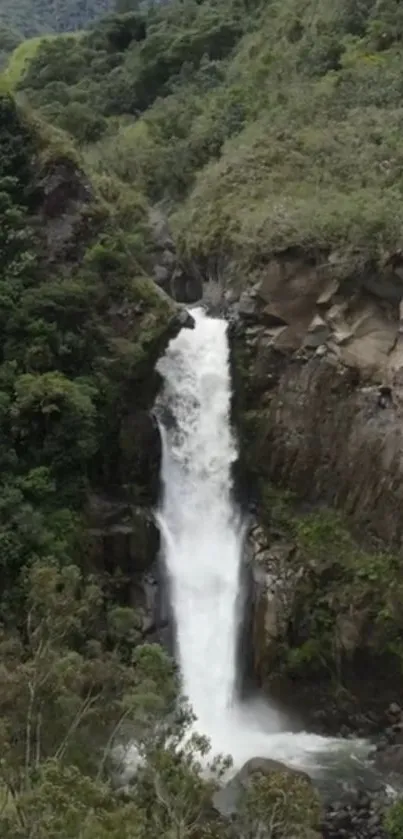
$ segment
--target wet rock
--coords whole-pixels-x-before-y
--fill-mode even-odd
[[[171,294],[175,301],[186,303],[195,303],[201,300],[203,296],[203,285],[201,277],[197,275],[193,275],[184,269],[182,266],[178,265],[173,272],[170,283]]]
[[[285,772],[286,774],[296,778],[303,778],[309,785],[311,782],[309,776],[305,773],[299,770],[291,768],[279,761],[268,758],[259,757],[255,757],[248,760],[243,766],[236,776],[237,780],[244,785],[248,783],[253,777],[257,773],[265,776],[270,775],[274,772]]]
[[[175,244],[166,218],[162,212],[157,208],[151,208],[149,215],[149,221],[151,233],[156,246],[162,252],[169,251],[175,254]]]
[[[403,776],[403,745],[399,744],[390,745],[388,744],[385,748],[377,752],[375,758],[375,765],[380,771],[389,774],[398,774]]]
[[[258,308],[255,296],[249,292],[243,292],[240,296],[237,306],[237,312],[240,318],[245,320],[254,322],[258,320]]]
[[[331,802],[326,809],[322,827],[324,839],[338,839],[343,836],[347,839],[387,839],[383,826],[383,814],[387,805],[384,792],[380,790],[379,794],[368,795],[357,790],[349,802]]]
[[[104,570],[112,574],[118,570],[129,577],[140,575],[155,561],[159,546],[159,534],[152,516],[147,508],[133,505],[127,502],[99,496],[93,495],[89,498],[88,516],[89,532],[92,546],[91,557],[98,570]]]
[[[166,218],[158,208],[151,208],[149,215],[149,223],[151,235],[154,243],[154,251],[152,257],[152,269],[155,282],[160,287],[175,300],[180,303],[195,303],[203,298],[203,282],[200,273],[181,263],[177,253],[175,243]]]
[[[154,276],[155,282],[169,292],[170,288],[170,283],[171,273],[168,268],[160,264],[154,265]]]
[[[393,718],[400,717],[402,714],[402,710],[400,706],[395,702],[391,703],[388,709],[388,716]]]
[[[89,234],[88,225],[83,211],[86,205],[91,204],[94,200],[94,192],[89,181],[73,160],[69,161],[67,157],[62,160],[55,160],[46,170],[38,183],[38,188],[41,192],[43,197],[41,206],[40,221],[46,242],[47,261],[51,263],[60,261],[69,262],[77,262],[83,254]]]
[[[269,547],[266,536],[259,526],[252,530],[250,537],[251,566],[254,589],[253,651],[254,658],[254,670],[258,678],[263,681],[278,653],[279,644],[285,639],[289,621],[292,616],[295,596],[302,571],[292,567],[289,561],[295,550],[294,544],[274,543]]]

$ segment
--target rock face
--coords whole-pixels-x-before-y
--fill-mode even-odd
[[[89,547],[88,558],[91,567],[96,569],[101,575],[107,574],[119,579],[118,587],[122,601],[136,609],[140,619],[140,630],[143,636],[149,639],[161,638],[169,624],[170,616],[162,599],[165,584],[158,561],[158,555],[160,540],[158,531],[153,518],[147,506],[136,506],[127,501],[92,495],[90,495],[87,514]]]
[[[300,577],[303,573],[302,565],[297,572],[289,560],[291,553],[295,551],[295,545],[278,541],[270,545],[263,529],[257,525],[250,532],[250,551],[252,559],[252,574],[254,586],[254,599],[252,641],[254,668],[256,674],[270,671],[271,666],[278,660],[279,644],[283,643],[287,635],[288,626],[293,614],[295,598]]]
[[[176,301],[182,303],[195,303],[203,298],[203,283],[201,275],[183,264],[176,253],[176,247],[170,231],[168,223],[165,217],[157,208],[152,208],[149,218],[151,235],[154,242],[153,273],[155,282],[159,286]]]
[[[343,288],[335,281],[325,281],[318,268],[296,260],[271,262],[258,284],[230,305],[231,313],[238,312],[238,325],[232,332],[242,415],[254,412],[254,439],[244,443],[254,448],[247,456],[260,465],[267,477],[293,489],[303,498],[339,506],[388,544],[402,545],[403,457],[402,419],[403,415],[403,307],[400,303],[403,282],[399,275],[391,272],[382,298],[382,287],[377,287],[378,297],[374,296],[370,279],[352,292],[345,283]]]
[[[78,260],[81,255],[80,241],[85,244],[85,229],[84,214],[85,210],[94,200],[94,193],[90,182],[74,162],[67,159],[57,160],[46,172],[37,185],[43,193],[43,199],[41,209],[41,226],[45,233],[47,258],[50,263],[62,261]]]
[[[241,446],[241,477],[257,496],[257,523],[250,536],[254,590],[252,629],[254,672],[259,682],[276,690],[275,677],[286,670],[296,689],[304,680],[340,683],[354,694],[353,702],[380,701],[375,713],[399,695],[400,688],[401,586],[403,580],[399,558],[403,545],[403,273],[399,256],[385,264],[383,276],[336,281],[314,261],[287,254],[256,271],[253,284],[240,292],[228,281],[220,304],[230,320],[235,393],[234,408]],[[316,556],[309,544],[301,546],[291,522],[279,533],[269,520],[271,501],[263,496],[268,485],[292,492],[300,511],[340,511],[355,536],[355,547],[342,545],[337,529],[320,551],[321,530],[316,533]],[[372,678],[383,685],[384,695],[368,686]],[[394,646],[395,662],[387,657]],[[382,559],[389,551],[394,560]]]

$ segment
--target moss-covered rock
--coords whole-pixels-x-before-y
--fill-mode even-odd
[[[397,695],[403,684],[403,647],[401,641],[403,625],[403,574],[399,555],[367,542],[365,547],[352,535],[347,522],[338,512],[324,507],[310,512],[301,512],[301,504],[287,494],[270,489],[266,485],[261,497],[260,516],[264,526],[251,531],[252,566],[255,583],[254,631],[254,658],[257,675],[263,684],[277,683],[279,676],[304,685],[313,679],[332,684],[335,690],[345,689],[365,696],[365,683],[369,680],[383,680],[385,696],[390,689]]]
[[[274,839],[320,839],[321,809],[320,801],[309,777],[303,772],[292,769],[277,761],[257,757],[249,760],[224,788],[214,795],[215,806],[225,816],[232,815],[235,827],[242,834],[247,830],[256,835],[265,834],[266,829]]]

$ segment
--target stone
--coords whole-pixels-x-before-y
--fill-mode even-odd
[[[270,666],[276,657],[279,644],[285,640],[289,621],[291,617],[300,576],[299,571],[291,566],[290,559],[295,549],[294,544],[279,542],[268,546],[266,538],[262,530],[257,528],[251,538],[251,566],[254,591],[254,616],[252,633],[253,637],[254,669],[259,681],[264,682],[270,670]]]
[[[376,753],[375,758],[375,765],[378,770],[388,774],[397,774],[403,776],[403,745],[399,744],[392,745],[387,745],[383,750]]]
[[[176,264],[177,260],[175,253],[168,249],[164,249],[162,253],[159,258],[159,263],[171,272],[172,272]]]
[[[279,761],[263,757],[253,757],[246,762],[235,777],[244,785],[248,783],[253,777],[257,773],[264,775],[270,775],[275,772],[285,773],[291,777],[303,779],[310,785],[311,781],[308,775],[302,771],[289,767],[285,764]]]
[[[46,242],[46,258],[49,263],[61,261],[75,263],[79,261],[85,249],[87,240],[83,220],[83,208],[94,201],[95,196],[91,185],[83,173],[74,162],[67,159],[57,162],[44,176],[37,186],[42,190],[43,198],[40,214],[40,223]]]
[[[164,265],[159,264],[155,265],[153,270],[155,282],[165,288],[168,288],[170,279],[170,272]]]
[[[270,327],[283,326],[287,325],[287,321],[282,315],[275,305],[266,305],[263,309],[260,315],[260,321],[266,326]]]
[[[303,346],[307,348],[316,349],[325,344],[331,333],[330,326],[317,314],[312,320],[308,328],[308,332],[304,339]]]
[[[367,627],[367,622],[369,614],[368,609],[355,610],[351,609],[348,613],[343,613],[338,615],[336,621],[336,631],[339,644],[341,649],[348,655],[352,656],[364,640]]]
[[[171,278],[170,284],[172,297],[178,302],[183,303],[195,303],[201,300],[203,296],[203,285],[201,276],[192,275],[186,271],[181,266],[177,266]]]
[[[340,285],[339,281],[335,278],[331,278],[325,286],[323,290],[318,297],[316,302],[318,306],[325,306],[330,303],[333,297],[335,296],[339,289]]]
[[[254,295],[253,297],[247,292],[242,292],[239,299],[237,306],[238,313],[241,318],[254,321],[257,317],[257,308],[256,301]]]

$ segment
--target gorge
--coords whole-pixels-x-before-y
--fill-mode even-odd
[[[238,679],[238,640],[243,620],[242,565],[245,561],[246,524],[236,503],[233,484],[233,466],[238,456],[237,443],[231,424],[231,404],[232,388],[229,359],[228,322],[209,316],[203,308],[193,308],[194,329],[184,329],[172,340],[156,367],[164,383],[156,404],[162,440],[162,501],[157,517],[162,536],[162,557],[167,570],[176,637],[176,652],[181,671],[182,689],[196,715],[195,728],[199,733],[209,737],[214,754],[230,754],[237,768],[256,756],[278,759],[300,767],[320,765],[320,755],[342,747],[348,752],[348,744],[316,735],[287,731],[287,719],[273,706],[240,699]],[[242,637],[239,651],[241,658],[246,654]]]
[[[2,0],[0,11],[0,694],[0,832],[2,839],[195,839],[291,839],[403,839],[403,802],[384,798],[386,782],[400,791],[403,777],[403,209],[402,10],[398,0],[173,0],[92,0],[75,11],[70,0],[42,0],[38,11],[29,0]],[[217,774],[207,778],[203,764],[219,752],[232,755],[248,818],[239,809],[229,817],[215,806]],[[146,759],[126,787],[116,786],[115,746],[140,743]],[[187,694],[196,716],[193,728],[180,694]],[[203,738],[187,736],[199,731],[212,741],[209,755]]]

